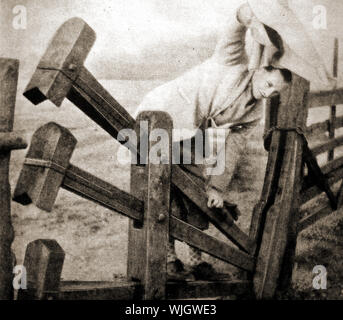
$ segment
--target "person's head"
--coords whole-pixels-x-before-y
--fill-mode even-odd
[[[292,79],[292,74],[289,70],[285,69],[280,69],[270,66],[262,68],[258,69],[254,74],[252,78],[252,88],[253,96],[257,99],[265,98],[269,98],[280,93],[282,91],[291,83]]]

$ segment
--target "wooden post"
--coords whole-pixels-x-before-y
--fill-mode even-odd
[[[171,149],[172,121],[166,112],[142,112],[137,119],[136,132],[139,137],[139,128],[143,121],[148,121],[148,135],[149,141],[144,142],[142,138],[139,145],[147,145],[147,149],[149,157],[147,165],[131,165],[131,193],[138,198],[144,199],[144,219],[143,226],[138,225],[134,221],[130,221],[129,230],[128,257],[128,278],[140,280],[143,284],[144,288],[144,294],[143,298],[146,300],[159,299],[165,299],[167,252],[169,237],[170,186],[171,180]],[[168,142],[167,149],[161,154],[160,163],[155,163],[151,157],[157,144],[165,146]],[[157,138],[154,134],[157,129],[163,129],[166,135],[162,137],[162,141],[156,143]]]
[[[19,289],[18,294],[18,300],[33,300],[54,299],[58,298],[58,294],[60,283],[60,278],[62,270],[65,254],[63,250],[57,242],[56,240],[52,240],[38,239],[28,244],[25,255],[24,266],[26,268],[27,282],[27,289]]]
[[[11,201],[9,180],[8,176],[9,172],[10,155],[11,151],[5,148],[0,153],[0,300],[6,300],[13,299],[13,287],[12,283],[13,275],[13,265],[11,247],[14,237],[14,233],[11,218],[10,203]],[[13,128],[15,103],[16,97],[17,84],[19,64],[19,60],[0,58],[0,132],[10,132]]]
[[[329,138],[332,139],[335,137],[335,132],[336,112],[336,105],[332,105],[330,109],[329,131]],[[338,70],[338,40],[336,37],[334,40],[334,45],[333,64],[333,77],[337,78]],[[329,161],[333,160],[334,156],[334,149],[330,149],[328,153],[328,161]]]
[[[266,214],[264,229],[254,277],[253,281],[255,294],[258,299],[264,299],[273,298],[277,289],[289,283],[294,256],[297,232],[296,231],[298,216],[297,214],[300,202],[299,196],[302,177],[302,162],[303,139],[299,133],[294,130],[285,130],[280,132],[281,139],[285,141],[285,145],[276,195],[274,203]],[[281,102],[277,124],[281,128],[298,128],[305,129],[307,116],[307,95],[309,88],[309,83],[305,80],[293,74],[293,79],[288,101],[287,93],[281,96]]]

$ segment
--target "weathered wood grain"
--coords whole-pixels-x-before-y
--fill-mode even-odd
[[[22,136],[16,133],[10,132],[0,132],[0,152],[4,152],[12,150],[24,149],[27,147],[27,143],[22,137]]]
[[[13,265],[11,250],[11,246],[14,239],[14,233],[11,218],[11,194],[9,180],[8,176],[9,172],[10,156],[10,149],[5,150],[0,150],[0,300],[13,298],[13,291],[12,280],[13,276],[12,271]],[[13,128],[15,106],[17,85],[19,65],[19,60],[0,58],[0,133],[6,133],[11,132]]]
[[[141,121],[148,121],[149,125],[149,133],[148,131],[149,143],[148,147],[149,157],[148,162],[144,170],[146,174],[145,188],[143,196],[145,209],[143,227],[129,232],[128,274],[132,278],[137,278],[143,283],[144,289],[144,300],[159,299],[166,299],[166,294],[165,290],[167,270],[167,252],[169,237],[170,192],[171,178],[171,161],[172,131],[173,125],[170,116],[164,112],[144,112],[139,115],[137,124]],[[154,147],[157,143],[151,135],[154,129],[164,129],[168,136],[167,154],[160,154],[159,163],[153,162],[152,153]],[[131,175],[131,187],[136,190],[132,191],[136,196],[141,190],[141,186],[134,186],[137,182],[136,177]],[[135,271],[137,267],[132,268],[133,264],[137,264],[143,270],[139,272]],[[131,224],[129,228],[134,230],[135,226]],[[136,131],[140,130],[139,126],[137,125]],[[141,242],[140,246],[137,241]]]
[[[47,239],[38,239],[28,244],[25,252],[24,267],[26,268],[27,282],[27,289],[19,289],[18,294],[18,300],[42,300],[46,298],[45,293],[47,291],[57,292],[59,290],[60,282],[60,278],[62,270],[65,254],[63,250],[55,240]]]
[[[302,158],[303,138],[295,131],[283,131],[280,134],[285,136],[285,147],[280,174],[278,181],[278,188],[273,206],[268,210],[264,227],[263,234],[254,276],[253,281],[255,294],[258,299],[265,298],[263,299],[273,298],[277,288],[286,286],[289,282],[294,258],[296,239],[296,227],[298,220],[297,212],[300,200],[299,196],[302,177]],[[281,98],[281,102],[277,124],[281,128],[305,128],[307,115],[306,103],[309,86],[308,82],[293,74],[293,79],[289,94],[290,96],[289,101],[285,95]]]
[[[208,235],[202,231],[185,222],[182,221],[172,216],[170,220],[170,232],[171,236],[203,251],[214,257],[215,257],[231,264],[244,270],[251,271],[253,270],[255,262],[253,256],[247,254],[227,244],[226,243]]]

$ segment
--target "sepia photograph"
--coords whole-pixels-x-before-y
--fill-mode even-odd
[[[183,316],[216,315],[218,301],[293,300],[343,300],[343,1],[337,0],[1,0],[0,5],[0,300],[126,300],[122,316],[160,317],[164,314]],[[139,304],[146,300],[155,302],[149,308]],[[165,299],[174,303],[160,305]]]

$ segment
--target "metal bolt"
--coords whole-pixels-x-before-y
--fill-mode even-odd
[[[158,217],[158,220],[159,222],[163,222],[165,220],[166,216],[164,214],[160,214]]]
[[[72,63],[68,66],[68,70],[71,71],[75,71],[77,68],[78,67],[74,64]]]

